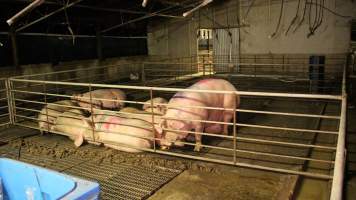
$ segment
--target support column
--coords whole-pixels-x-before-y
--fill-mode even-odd
[[[100,26],[96,26],[96,42],[97,46],[96,44],[97,48],[97,57],[99,61],[103,60],[102,42],[102,37],[101,33]]]
[[[13,59],[13,63],[15,68],[18,68],[19,64],[18,54],[17,43],[15,30],[12,28],[11,27],[9,34],[11,39],[12,49]]]

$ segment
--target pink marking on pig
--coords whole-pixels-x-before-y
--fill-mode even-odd
[[[108,130],[112,127],[121,123],[119,122],[123,120],[121,120],[117,117],[110,117],[108,121],[108,123],[107,121],[104,125],[104,128]]]

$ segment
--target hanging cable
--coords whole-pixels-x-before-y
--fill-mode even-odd
[[[326,10],[335,15],[336,16],[343,18],[354,18],[352,16],[344,15],[343,15],[332,10],[326,7],[325,6],[324,4],[323,6],[321,6],[324,10]],[[310,3],[312,4],[319,5],[320,7],[320,4],[316,3]]]
[[[297,29],[301,26],[304,21],[306,13],[307,1],[308,0],[305,0],[304,5],[303,13],[301,21],[300,21],[293,31],[293,33],[295,33]]]
[[[309,11],[309,32],[307,36],[307,38],[308,38],[314,34],[314,30],[317,24],[318,24],[319,16],[318,5],[317,7],[318,3],[318,0],[315,0],[315,2],[317,3],[313,4],[313,0],[312,0],[310,5],[309,8],[310,8]],[[315,14],[313,22],[313,24],[311,24],[312,9],[312,5],[315,5]]]
[[[277,33],[279,29],[281,21],[282,16],[283,14],[284,0],[281,0],[281,6],[280,13],[278,21],[278,23],[274,32],[275,33],[272,33],[269,37],[269,38],[273,38]]]
[[[255,0],[252,0],[251,3],[248,8],[243,18],[242,23],[245,24],[246,19],[249,13],[255,2]]]
[[[312,25],[310,24],[312,23],[311,20],[311,15],[312,7],[313,3],[312,5],[313,0],[311,0],[311,3],[309,4],[308,15],[308,22],[309,30],[310,30]]]
[[[323,21],[324,13],[324,9],[323,9],[325,2],[325,0],[321,0],[320,9],[318,20],[318,22],[314,28],[313,29],[311,33],[312,33],[309,37],[314,34],[316,30],[320,27]]]
[[[227,21],[228,34],[230,38],[229,51],[229,64],[232,60],[232,37],[233,37],[231,32],[230,29],[229,16],[228,7],[226,7],[226,11]]]
[[[314,22],[313,25],[310,30],[309,34],[307,36],[308,38],[313,35],[314,35],[315,32],[321,24],[323,20],[323,16],[324,8],[323,10],[324,4],[324,0],[320,0],[320,3],[316,2],[318,1],[316,0],[315,6],[317,11],[317,7],[319,7],[319,13],[316,13],[315,19],[316,18],[318,19],[314,20],[315,24]]]
[[[287,35],[290,29],[294,24],[298,18],[299,14],[299,11],[301,0],[298,0],[298,3],[295,17],[293,18],[285,33],[285,35]]]
[[[201,30],[201,23],[200,19],[201,21],[200,10],[198,10],[198,29],[197,38],[199,38],[201,34],[200,32]]]
[[[74,46],[75,40],[75,36],[73,31],[71,27],[69,22],[69,18],[67,12],[66,8],[65,10],[64,8],[64,12],[67,24],[67,28],[70,33],[72,36],[72,42]],[[69,0],[68,0],[66,4],[64,1],[64,0],[63,1],[63,5],[68,4],[65,6],[68,6],[69,2]]]

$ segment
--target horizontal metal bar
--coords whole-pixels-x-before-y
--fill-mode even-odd
[[[256,155],[260,155],[276,157],[292,159],[303,160],[307,160],[317,162],[328,163],[333,164],[334,162],[333,161],[308,158],[300,157],[296,156],[282,155],[271,153],[266,153],[262,152],[252,151],[237,149],[236,152],[252,154]],[[158,140],[162,140],[162,139],[151,137],[138,136],[133,134],[131,134],[115,131],[115,132],[104,130],[99,129],[95,129],[95,131],[100,132],[110,133],[127,135],[128,136],[132,136],[136,138],[148,139],[152,140],[154,139]],[[234,150],[229,148],[207,145],[202,145],[204,144],[200,145],[203,147],[228,151],[234,151]],[[20,115],[16,115],[16,116],[33,120],[38,121],[38,119]],[[195,145],[196,144],[183,142],[185,144],[191,145]],[[90,129],[85,127],[79,126],[78,127],[87,129],[88,130],[92,130]],[[63,135],[72,136],[71,134],[65,133]],[[147,129],[152,128],[150,127],[141,127]],[[56,131],[58,133],[62,133],[64,132],[60,132]],[[105,141],[101,141],[99,142],[104,142],[105,144]]]
[[[315,145],[299,143],[287,142],[270,140],[262,139],[258,139],[246,137],[237,136],[236,139],[240,141],[257,142],[262,143],[266,143],[279,145],[290,146],[304,147],[309,148],[314,148],[330,150],[336,150],[336,147],[329,146]],[[216,137],[224,139],[234,139],[234,137],[229,135],[215,134],[203,132],[187,131],[179,130],[164,128],[164,130],[175,132],[185,133],[201,135]]]
[[[37,74],[34,74],[22,75],[10,77],[16,79],[17,79],[33,77],[40,76],[51,75],[67,73],[72,72],[87,71],[91,71],[97,69],[102,69],[112,67],[120,67],[123,65],[134,64],[136,63],[124,63],[120,64],[116,64],[101,66],[97,66],[85,68],[77,69],[63,70],[59,71],[49,72]],[[77,67],[77,65],[72,65],[74,66],[63,66],[66,67]]]
[[[40,83],[51,84],[66,85],[92,87],[97,87],[112,88],[125,89],[148,90],[160,91],[179,92],[184,92],[182,91],[191,92],[203,93],[226,94],[232,94],[252,96],[277,97],[299,98],[324,99],[337,100],[341,100],[341,95],[322,95],[304,94],[284,93],[262,92],[255,92],[239,91],[233,92],[235,91],[226,91],[204,90],[198,90],[188,89],[172,88],[156,87],[136,86],[120,85],[98,84],[83,83],[67,82],[51,81],[31,80],[27,80],[12,78],[10,78],[10,81],[17,82],[25,82]]]
[[[86,110],[90,110],[90,108],[87,108],[78,106],[74,106],[64,105],[52,103],[48,103],[37,101],[28,100],[22,99],[16,99],[15,97],[14,101],[18,101],[22,102],[31,103],[45,105],[53,105],[61,107],[71,108],[76,109]],[[20,107],[17,107],[15,104],[15,108],[18,108]]]
[[[0,110],[3,109],[7,108],[6,109],[9,107],[8,106],[8,105],[4,106],[0,106]]]
[[[257,125],[247,124],[237,123],[238,126],[247,127],[259,128],[268,129],[283,130],[292,131],[301,132],[316,133],[320,133],[329,134],[338,135],[338,131],[327,131],[317,130],[305,129],[293,128],[277,127],[273,126]]]
[[[332,176],[323,174],[308,172],[278,168],[268,167],[257,165],[240,162],[235,163],[231,161],[226,161],[212,158],[200,157],[202,156],[187,155],[173,152],[158,150],[144,148],[132,147],[133,148],[150,152],[153,152],[165,155],[169,155],[173,156],[186,158],[199,160],[218,163],[225,164],[233,165],[241,167],[245,167],[255,169],[263,170],[282,173],[299,175],[321,179],[328,179],[326,180],[332,179]],[[35,129],[39,129],[38,128],[15,122],[15,125],[31,128]],[[110,144],[116,144],[114,143],[107,143]]]
[[[236,152],[241,153],[246,153],[250,154],[268,156],[273,157],[277,157],[290,159],[301,160],[306,160],[316,162],[325,163],[334,164],[334,161],[317,159],[311,158],[302,157],[286,155],[282,155],[273,153],[268,153],[256,151],[252,151],[239,149],[236,149]],[[203,147],[207,148],[223,150],[228,151],[234,151],[234,149],[225,147],[214,146],[201,144],[200,146]],[[194,143],[182,142],[181,143],[192,146],[196,145]]]
[[[0,118],[2,117],[9,116],[9,113],[4,113],[6,114],[2,114],[1,113]]]
[[[278,168],[268,167],[257,165],[240,162],[235,163],[231,161],[225,161],[217,159],[211,158],[202,157],[198,156],[188,155],[172,152],[165,151],[159,150],[154,151],[161,154],[174,156],[199,160],[213,162],[217,163],[233,165],[241,167],[245,167],[250,168],[263,170],[276,172],[289,174],[302,175],[308,177],[310,177],[322,179],[332,179],[332,176],[323,174],[307,172]]]
[[[340,117],[339,116],[325,115],[317,115],[311,114],[293,113],[280,112],[264,111],[253,110],[245,109],[237,109],[238,113],[239,112],[256,113],[261,114],[281,115],[287,116],[304,117],[320,118],[331,119],[340,119]]]
[[[236,110],[240,112],[255,113],[264,114],[283,115],[287,116],[306,117],[324,118],[331,119],[339,119],[339,116],[315,115],[310,114],[292,113],[276,112],[264,111],[251,110],[243,109],[238,109]],[[17,90],[11,90],[14,92],[25,93],[43,95],[52,96],[67,97],[71,97],[73,96],[67,95],[54,94],[50,93],[36,92]],[[197,108],[213,110],[233,111],[235,109],[223,108],[212,107],[202,106],[184,106],[184,108]],[[117,101],[121,102],[139,104],[148,104],[150,103],[141,102],[137,101],[117,100],[98,98],[92,98],[92,100],[112,101],[117,102]],[[172,106],[168,104],[164,104],[158,103],[154,105],[160,105],[167,106],[167,108],[182,108],[182,106]],[[88,97],[82,97],[80,98],[90,100],[90,98]]]
[[[0,124],[0,127],[12,124],[9,122],[4,123]]]

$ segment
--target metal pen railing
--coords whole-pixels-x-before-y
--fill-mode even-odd
[[[235,114],[231,122],[225,122],[205,120],[189,120],[197,122],[222,125],[226,124],[233,127],[232,134],[228,135],[215,134],[206,132],[184,131],[166,128],[165,131],[179,132],[184,133],[201,135],[205,137],[216,138],[230,141],[231,146],[225,147],[212,144],[203,144],[202,147],[211,150],[224,152],[230,156],[227,157],[209,157],[204,154],[187,152],[166,151],[158,149],[159,143],[163,138],[151,137],[137,137],[147,139],[154,142],[152,148],[143,148],[111,141],[95,141],[95,131],[103,131],[91,127],[92,134],[92,138],[86,138],[88,141],[99,142],[133,148],[146,151],[175,156],[251,168],[298,175],[323,179],[333,180],[333,184],[331,192],[331,199],[341,199],[342,191],[342,184],[345,161],[345,130],[347,97],[345,88],[346,82],[345,77],[347,72],[343,71],[342,95],[335,95],[273,92],[229,91],[198,90],[164,87],[156,87],[121,85],[86,83],[82,83],[65,81],[35,80],[35,76],[13,77],[6,81],[5,79],[6,86],[5,93],[9,102],[3,108],[8,110],[10,116],[8,124],[10,123],[21,126],[38,129],[37,123],[39,122],[37,115],[44,106],[53,104],[51,97],[59,99],[69,99],[72,95],[59,94],[52,89],[55,88],[87,88],[87,92],[102,88],[114,88],[127,91],[134,90],[140,93],[147,93],[151,107],[162,105],[175,107],[168,104],[157,104],[152,101],[156,94],[183,92],[208,93],[227,95],[234,95],[244,97],[264,97],[290,99],[315,100],[320,101],[325,100],[340,103],[341,107],[340,113],[332,114],[321,114],[297,112],[290,112],[237,108],[231,109],[203,106],[194,106],[186,105],[185,108],[191,108],[211,110],[221,110],[242,113],[248,113],[256,115],[277,116],[300,118],[325,119],[339,121],[339,126],[337,130],[320,130],[307,128],[293,127],[286,127],[278,125],[271,125],[239,122]],[[294,141],[282,141],[271,138],[259,138],[240,136],[237,127],[241,128],[245,127],[249,128],[276,131],[284,131],[287,135],[296,132],[303,134],[327,134],[334,135],[338,138],[336,145],[312,144]],[[313,148],[336,153],[335,159],[328,160],[297,155],[278,152],[266,152],[255,150],[243,149],[238,146],[239,142],[247,142],[268,145],[274,145],[285,146],[298,149],[299,148],[308,149]],[[293,162],[305,161],[329,164],[334,166],[333,175],[317,172],[305,171],[281,166],[279,167],[265,165],[263,162],[255,164],[241,161],[240,154],[258,156],[261,161],[276,162],[272,159],[277,159],[278,161]],[[149,68],[148,65],[153,65],[158,63],[148,63],[143,65],[142,79],[146,81],[146,77],[150,72],[154,72],[155,68]],[[191,64],[184,63],[188,70],[180,69],[181,75],[191,75],[191,69],[198,69]],[[141,113],[128,113],[117,111],[105,111],[114,115],[126,114],[133,117],[140,118]],[[30,87],[23,87],[24,84],[35,84],[42,86],[42,91],[34,90]],[[135,100],[124,100],[123,102],[133,105],[142,105],[146,102]],[[153,112],[147,114],[151,117],[152,126],[150,130],[154,131],[154,124],[158,124]],[[108,101],[119,101],[110,99],[96,98],[91,96],[88,98],[91,102],[95,100]],[[40,97],[44,97],[44,101],[40,101],[35,99],[25,99],[29,95]],[[78,106],[57,105],[57,106],[79,109],[85,109]],[[115,133],[135,137],[134,135],[120,131]],[[181,142],[187,146],[194,146],[195,144],[191,142]],[[64,135],[71,136],[66,133],[50,130],[52,132]],[[95,109],[92,106],[87,110],[93,113]],[[164,119],[182,120],[179,118],[171,118],[163,117]],[[169,69],[165,69],[166,72],[176,72],[173,70]],[[25,123],[30,121],[35,123]],[[92,114],[90,119],[93,121]],[[45,75],[53,75],[49,73]],[[174,63],[169,64],[174,66]]]
[[[340,100],[342,97],[335,95],[323,95],[301,94],[269,93],[243,91],[233,92],[221,91],[197,90],[174,88],[152,87],[133,86],[121,85],[93,84],[66,82],[45,81],[37,80],[27,80],[12,78],[10,80],[13,84],[25,82],[44,84],[49,85],[53,84],[60,85],[69,85],[73,87],[78,86],[84,87],[107,88],[130,89],[140,90],[143,92],[176,92],[180,91],[193,92],[198,92],[222,94],[233,94],[243,96],[262,96],[292,98],[323,99],[330,100]],[[230,139],[234,140],[234,148],[226,148],[209,145],[203,145],[203,147],[233,152],[235,155],[231,164],[242,166],[246,166],[236,161],[236,153],[246,153],[274,157],[321,162],[333,164],[333,161],[286,155],[281,155],[269,153],[256,152],[238,149],[236,143],[241,140],[248,140],[258,142],[291,146],[310,148],[311,144],[304,144],[291,142],[287,142],[250,138],[245,138],[236,136],[223,136],[218,134],[214,134],[202,132],[191,132],[191,133],[220,138]],[[231,123],[227,123],[215,121],[201,120],[196,120],[194,121],[205,123],[227,124],[232,126],[257,128],[290,131],[315,133],[324,134],[337,134],[337,131],[325,131],[302,128],[284,127],[260,125],[256,124],[240,123],[235,122]],[[330,115],[318,115],[299,113],[278,112],[254,110],[236,109],[237,112],[241,111],[242,112],[272,115],[278,115],[300,117],[307,117],[322,118],[338,120],[340,116]],[[23,90],[17,90],[16,87],[10,89],[12,94],[25,93],[50,96],[55,96],[58,94],[43,92],[34,92]],[[316,177],[331,178],[329,175],[317,174],[292,170],[294,174],[298,174]],[[221,108],[192,106],[185,106],[189,108],[197,108],[215,110],[221,110]],[[15,98],[14,102],[41,103],[39,102]],[[318,147],[322,149],[333,150],[336,148],[329,146],[318,145],[312,147]],[[276,171],[285,172],[285,169],[283,169],[264,167],[264,169],[268,169],[272,171]],[[91,101],[95,100],[114,101],[109,99],[91,98]],[[131,101],[122,101],[128,103],[143,103],[145,102]],[[29,118],[29,117],[17,114],[16,118]],[[216,161],[226,163],[226,160],[212,159]],[[15,106],[15,109],[24,110],[24,108]],[[192,143],[186,142],[185,145],[195,145]],[[59,97],[71,97],[68,95],[62,95]],[[150,138],[155,141],[161,139],[157,138]],[[206,159],[204,157],[200,157],[201,161]],[[154,151],[162,152],[156,149],[154,146]],[[18,126],[23,124],[15,122]],[[43,102],[40,104],[47,104],[47,102]],[[260,166],[256,166],[253,168],[260,168]],[[167,154],[171,154],[175,152],[170,152]],[[174,132],[178,130],[170,130]],[[181,153],[176,155],[181,156]],[[36,120],[34,117],[32,120]]]

